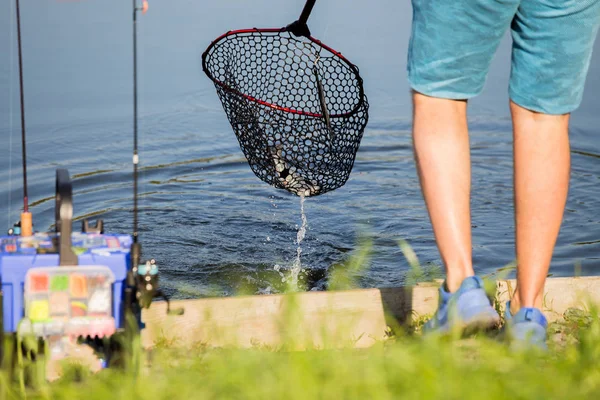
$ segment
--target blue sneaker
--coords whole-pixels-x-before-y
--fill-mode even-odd
[[[546,318],[540,310],[536,308],[531,308],[523,307],[513,316],[510,311],[510,301],[506,303],[505,318],[505,330],[511,343],[511,347],[516,350],[534,347],[542,350],[546,350],[547,331],[548,323]]]
[[[423,327],[423,333],[440,332],[447,332],[456,327],[462,330],[470,330],[473,328],[485,329],[493,326],[499,324],[500,317],[493,307],[485,292],[482,279],[476,276],[472,276],[465,279],[458,290],[454,293],[450,293],[445,290],[445,283],[439,288],[439,301],[438,308],[435,314]]]

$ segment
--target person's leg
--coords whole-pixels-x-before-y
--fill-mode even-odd
[[[511,102],[511,109],[514,127],[514,173],[517,271],[517,287],[511,303],[511,313],[516,314],[521,307],[536,308],[541,309],[544,284],[549,268],[554,246],[559,232],[567,197],[570,169],[570,150],[568,134],[569,115],[549,115],[533,112]]]
[[[466,114],[467,102],[425,96],[419,93],[413,93],[414,108],[413,117],[413,138],[414,152],[421,186],[436,240],[446,272],[446,285],[450,292],[455,292],[465,278],[474,275],[471,256],[472,251],[470,209],[470,189],[471,183],[470,150]]]
[[[495,0],[461,0],[450,2],[446,0],[413,0],[413,19],[407,66],[410,84],[413,91],[413,145],[421,186],[437,244],[447,274],[446,285],[450,293],[456,291],[465,278],[473,275],[470,209],[470,152],[467,121],[467,99],[474,97],[483,89],[489,65],[503,35],[509,27],[520,0],[506,1],[501,5]]]
[[[439,305],[435,316],[424,325],[424,332],[446,331],[457,325],[463,327],[488,327],[499,323],[499,318],[486,295],[481,279],[474,275],[471,256],[470,188],[471,182],[470,153],[466,113],[467,102],[463,101],[431,97],[415,92],[413,96],[414,107],[413,124],[413,142],[415,158],[420,183],[438,247],[446,270],[446,281],[439,290]]]
[[[486,296],[481,279],[473,276],[470,209],[470,150],[466,115],[467,100],[479,94],[483,88],[489,65],[503,35],[509,27],[520,0],[504,1],[500,3],[496,0],[413,0],[413,20],[408,59],[409,82],[413,91],[413,143],[420,183],[438,247],[447,275],[445,284],[440,289],[440,303],[434,316],[425,326],[425,330],[445,330],[456,322],[462,325],[495,323],[499,318]]]
[[[437,244],[447,276],[446,283],[449,292],[455,292],[465,278],[474,275],[471,257],[472,252],[470,203],[471,173],[469,140],[467,124],[467,101],[481,92],[490,63],[504,33],[509,27],[520,0],[516,0],[499,5],[495,0],[462,0],[451,2],[444,0],[413,0],[413,19],[408,58],[408,77],[413,93],[413,145],[421,186]]]
[[[567,196],[570,168],[570,154],[568,134],[569,115],[580,105],[594,42],[600,25],[600,0],[569,2],[561,0],[522,0],[512,25],[513,47],[512,66],[509,91],[514,128],[514,169],[517,272],[517,289],[506,313],[509,329],[517,343],[529,342],[536,345],[545,346],[547,322],[541,311],[544,285],[561,223]]]

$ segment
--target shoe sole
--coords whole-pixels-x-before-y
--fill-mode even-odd
[[[488,331],[498,329],[500,325],[500,317],[491,306],[489,308],[468,319],[461,319],[453,325],[448,325],[444,327],[439,327],[438,331],[443,334],[447,334],[455,330],[463,336],[467,336],[475,333]]]
[[[481,332],[489,331],[498,329],[500,325],[500,318],[498,314],[491,308],[493,314],[486,312],[485,315],[481,315],[461,324],[461,328],[463,335],[468,335],[476,333]]]

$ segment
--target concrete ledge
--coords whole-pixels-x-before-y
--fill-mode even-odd
[[[293,348],[345,346],[367,347],[384,338],[388,327],[397,324],[409,324],[418,318],[433,314],[436,308],[439,282],[406,287],[355,290],[331,292],[306,292],[289,295],[266,295],[174,301],[171,307],[185,307],[184,316],[167,316],[165,302],[155,302],[149,310],[144,310],[142,317],[147,326],[142,332],[142,343],[146,348],[163,342],[172,345],[190,346],[197,345],[246,347],[257,346],[277,347],[291,342]],[[584,308],[591,302],[600,305],[600,277],[582,277],[578,278],[548,278],[545,289],[544,310],[550,322],[558,319],[569,307]],[[498,281],[496,299],[503,306],[514,290],[515,280]]]
[[[550,322],[554,321],[561,318],[565,311],[570,308],[587,309],[590,303],[600,306],[600,277],[579,277],[577,278],[551,278],[547,279],[544,292],[543,306],[543,310]],[[498,281],[497,290],[497,296],[503,307],[513,293],[516,286],[516,280],[504,280]]]

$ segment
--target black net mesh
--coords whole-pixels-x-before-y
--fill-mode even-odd
[[[286,32],[269,32],[254,30],[228,34],[214,42],[203,55],[205,73],[214,81],[225,111],[251,169],[262,180],[274,186],[302,196],[313,196],[325,193],[344,185],[350,175],[368,118],[368,104],[357,68],[344,58],[308,38],[297,38]]]

